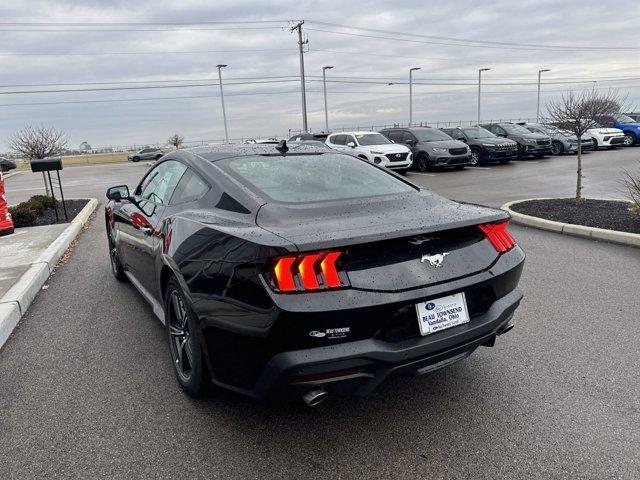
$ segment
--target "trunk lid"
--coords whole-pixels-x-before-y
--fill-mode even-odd
[[[266,204],[259,210],[256,221],[259,226],[286,239],[297,246],[301,252],[337,248],[344,252],[342,261],[353,288],[381,291],[399,291],[447,281],[473,274],[488,268],[495,260],[498,254],[476,225],[505,219],[509,216],[503,211],[474,205],[457,203],[424,190],[419,193],[406,194],[313,204]],[[438,255],[444,255],[438,267]]]

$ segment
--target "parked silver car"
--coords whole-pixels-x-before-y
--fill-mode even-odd
[[[152,147],[147,147],[128,155],[128,160],[130,161],[137,162],[143,160],[157,160],[164,156],[164,153],[161,149]]]
[[[552,141],[551,151],[553,155],[559,155],[573,153],[577,153],[578,145],[577,136],[568,130],[563,130],[553,126],[534,124],[521,123],[525,128],[534,133],[541,133],[550,136]],[[593,142],[589,134],[583,134],[581,138],[581,151],[593,150]]]

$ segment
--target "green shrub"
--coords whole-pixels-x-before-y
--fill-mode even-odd
[[[31,226],[38,216],[30,207],[27,202],[23,202],[13,207],[9,207],[9,212],[12,216],[13,221],[15,228],[26,227]]]
[[[48,208],[53,208],[55,202],[53,198],[45,195],[35,195],[30,198],[27,202],[34,211],[39,215]]]

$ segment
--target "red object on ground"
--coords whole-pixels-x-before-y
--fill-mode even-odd
[[[4,178],[1,171],[0,173],[0,236],[6,235],[10,234],[14,232],[14,226],[13,221],[11,215],[8,211],[8,205],[5,196],[5,191]]]

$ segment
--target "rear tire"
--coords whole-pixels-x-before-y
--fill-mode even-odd
[[[592,138],[593,145],[593,149],[591,150],[596,151],[597,151],[599,147],[598,144],[597,140],[594,138]]]
[[[418,156],[416,160],[416,169],[420,172],[425,172],[429,170],[430,169],[428,156],[423,153],[419,155]]]
[[[155,160],[157,161],[162,158],[162,155],[156,155]]]
[[[140,157],[136,156],[135,155],[132,159],[133,162],[138,162],[140,161]]]
[[[164,300],[165,321],[169,345],[170,354],[177,381],[182,390],[190,396],[198,396],[203,392],[205,385],[203,374],[206,370],[201,347],[199,340],[195,317],[186,301],[186,297],[176,279],[172,276],[167,285]]]
[[[552,144],[552,154],[555,155],[562,155],[564,152],[564,145],[561,143],[563,142],[555,141]]]

